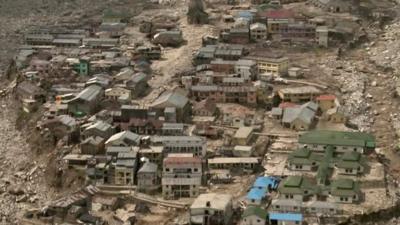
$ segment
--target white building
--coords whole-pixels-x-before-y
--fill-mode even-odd
[[[254,40],[266,40],[267,36],[267,26],[265,24],[259,23],[255,23],[250,25],[250,30],[251,38]]]
[[[208,194],[202,194],[196,198],[190,208],[190,225],[227,225],[231,223],[233,212],[232,195],[228,194],[206,193]]]
[[[191,153],[195,156],[199,156],[204,157],[206,154],[207,147],[206,144],[206,139],[201,137],[195,136],[153,136],[151,139],[152,144],[155,145],[160,145],[164,146],[164,153]]]
[[[164,159],[163,164],[162,189],[162,193],[165,198],[169,199],[173,198],[190,197],[194,197],[199,195],[199,189],[201,185],[202,177],[202,168],[201,159],[193,156],[193,154],[169,154],[167,158]]]
[[[234,70],[236,74],[238,74],[243,78],[246,80],[254,80],[257,76],[258,78],[258,71],[257,64],[256,62],[252,60],[241,59],[237,61],[236,61],[234,66]]]

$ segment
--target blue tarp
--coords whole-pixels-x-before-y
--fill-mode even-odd
[[[303,221],[303,216],[302,214],[286,213],[271,213],[269,214],[269,218],[270,220],[283,221],[299,221],[299,222]]]
[[[266,189],[258,188],[252,188],[248,193],[246,198],[249,199],[260,200],[265,197],[267,191]]]
[[[273,177],[258,177],[255,182],[254,181],[253,187],[265,188],[269,189],[269,187],[273,189],[275,189],[277,188],[279,183],[278,179],[277,179]]]

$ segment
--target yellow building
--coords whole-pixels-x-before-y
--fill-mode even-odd
[[[282,75],[286,75],[288,72],[288,65],[289,59],[280,54],[268,54],[270,55],[265,55],[249,56],[245,58],[248,59],[256,61],[258,69],[258,73],[261,75],[266,74],[270,74],[276,76]]]
[[[284,102],[301,103],[305,102],[312,101],[318,96],[322,93],[320,90],[313,86],[301,86],[303,87],[283,88],[277,91],[277,93],[283,103]]]
[[[334,95],[321,95],[316,98],[316,101],[320,108],[322,112],[325,112],[329,110],[330,109],[334,108],[338,105],[336,96]]]
[[[253,132],[253,128],[251,127],[240,127],[235,134],[233,138],[235,139],[233,140],[235,145],[244,145],[242,146],[248,145],[250,141],[252,138]]]
[[[346,123],[348,118],[345,112],[344,112],[342,107],[339,106],[328,110],[327,110],[326,114],[327,120],[333,123],[341,123],[345,124]]]

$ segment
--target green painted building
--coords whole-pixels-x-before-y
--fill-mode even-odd
[[[301,134],[298,141],[299,145],[299,148],[305,148],[309,149],[313,151],[324,152],[331,145],[335,151],[340,153],[351,152],[353,151],[363,153],[366,151],[373,150],[375,149],[376,144],[374,136],[368,133],[358,132],[332,131],[324,130],[316,130]]]
[[[337,179],[332,182],[330,191],[329,193],[335,202],[342,203],[354,203],[360,200],[361,191],[359,183],[354,181],[350,179]]]
[[[311,171],[315,170],[319,161],[321,157],[315,153],[308,149],[303,148],[297,150],[293,152],[288,156],[287,165],[288,166],[290,170],[301,171]]]
[[[299,201],[301,201],[305,200],[305,198],[312,196],[319,193],[319,188],[313,179],[307,178],[309,177],[299,176],[290,176],[286,178],[279,184],[278,191],[280,195],[280,198],[285,199],[291,199]]]
[[[73,67],[74,71],[76,71],[79,75],[84,76],[88,76],[90,72],[90,63],[88,59],[79,59],[79,63],[74,64]]]
[[[265,225],[267,220],[268,214],[267,210],[257,206],[248,206],[244,211],[242,215],[242,225]]]
[[[361,154],[357,152],[350,152],[343,154],[343,156],[337,161],[335,165],[338,170],[339,175],[340,174],[349,175],[356,175],[360,174],[364,172],[366,167],[367,167],[367,159]]]

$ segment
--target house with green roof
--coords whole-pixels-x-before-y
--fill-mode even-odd
[[[317,183],[320,185],[326,185],[328,182],[328,180],[332,172],[333,167],[334,155],[334,150],[332,146],[329,146],[326,150],[323,156],[320,161],[318,168],[316,177],[317,179]]]
[[[271,207],[270,212],[283,212],[281,213],[293,212],[300,213],[302,210],[302,201],[300,201],[289,199],[273,199],[271,202]]]
[[[306,148],[312,150],[312,151],[323,152],[330,146],[333,146],[335,152],[343,153],[348,152],[356,152],[363,153],[366,151],[372,150],[375,148],[376,144],[374,136],[370,134],[361,132],[330,131],[326,130],[315,130],[301,134],[298,141],[299,145],[299,148]]]
[[[338,171],[338,174],[347,175],[355,175],[362,174],[367,166],[367,163],[366,158],[359,153],[357,152],[350,152],[343,154],[343,155],[338,161],[335,165]]]
[[[354,203],[360,200],[361,192],[359,183],[351,179],[337,179],[332,182],[331,187],[329,193],[330,196],[333,200],[334,201],[338,203]]]
[[[279,198],[284,199],[292,199],[300,201],[306,200],[306,199],[311,197],[314,195],[318,194],[319,190],[318,186],[311,179],[301,176],[289,176],[281,182],[279,188],[278,186]]]
[[[242,225],[265,225],[267,221],[268,213],[266,210],[260,207],[256,206],[248,206],[244,211],[242,215]]]
[[[311,171],[316,170],[318,161],[318,155],[317,155],[310,150],[308,149],[303,148],[295,151],[291,153],[288,157],[287,161],[287,165],[290,170],[299,171]]]
[[[318,185],[327,185],[329,180],[330,175],[332,174],[332,170],[329,166],[329,163],[325,162],[322,162],[318,168],[316,176],[317,181]]]

